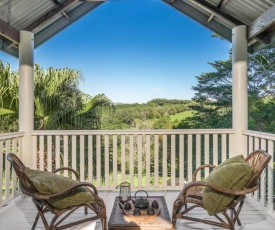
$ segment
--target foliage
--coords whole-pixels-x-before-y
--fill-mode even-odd
[[[99,94],[93,97],[83,93],[78,89],[78,85],[82,78],[81,72],[79,70],[75,70],[68,68],[59,69],[49,68],[45,70],[36,64],[34,71],[34,125],[35,129],[45,129],[49,130],[64,129],[98,129],[100,125],[100,116],[103,108],[107,111],[111,111],[106,108],[112,108],[112,102],[103,94]],[[0,84],[0,113],[1,119],[0,123],[1,127],[1,132],[10,132],[18,130],[19,98],[19,79],[18,72],[12,72],[9,64],[4,65],[0,60],[0,75],[1,79]]]
[[[185,118],[176,128],[230,128],[232,125],[232,58],[230,51],[228,60],[222,61],[216,61],[213,63],[208,63],[216,70],[212,72],[204,73],[197,77],[198,83],[196,86],[192,87],[195,92],[194,100],[195,105],[190,106],[194,112],[193,116]],[[271,111],[274,111],[275,105],[275,76],[274,72],[275,64],[274,46],[249,56],[248,73],[248,91],[249,129],[267,132],[275,132],[275,123]]]
[[[185,100],[177,100],[159,99],[155,99],[150,101],[145,104],[123,104],[115,105],[115,114],[107,115],[103,114],[102,121],[102,129],[151,129],[172,128],[173,124],[170,118],[170,116],[189,110],[189,106],[191,103],[191,101]]]
[[[0,59],[0,118],[1,116],[0,123],[0,128],[1,126],[0,134],[3,129],[7,132],[11,132],[17,130],[18,124],[18,119],[17,121],[19,108],[18,99],[18,87],[19,83],[18,78],[18,73],[16,72],[11,71],[11,67],[10,64],[6,63],[6,66]]]

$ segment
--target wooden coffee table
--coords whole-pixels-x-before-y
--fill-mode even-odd
[[[148,200],[157,200],[158,203],[160,208],[160,214],[157,216],[153,218],[149,218],[148,220],[138,220],[131,218],[128,216],[124,215],[123,211],[119,206],[119,199],[120,198],[116,197],[111,215],[108,224],[108,229],[111,230],[171,230],[172,228],[172,224],[170,218],[169,212],[166,204],[164,196],[150,196],[149,195]]]

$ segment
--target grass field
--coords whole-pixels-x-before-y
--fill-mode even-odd
[[[191,110],[189,111],[187,111],[175,114],[176,115],[171,115],[170,118],[172,122],[177,121],[175,120],[180,121],[188,117],[191,117],[192,116],[192,112],[194,111]]]

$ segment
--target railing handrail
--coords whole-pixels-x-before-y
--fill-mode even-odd
[[[243,130],[243,135],[252,136],[260,138],[267,139],[275,141],[275,134],[263,132],[249,130],[245,130],[244,132]]]
[[[152,134],[150,135],[159,134],[233,134],[236,132],[232,129],[160,129],[156,130],[36,130],[31,132],[31,135],[35,136],[36,135],[90,135],[95,134],[111,135],[116,134],[114,135],[141,134]]]
[[[0,140],[11,139],[19,137],[23,137],[24,136],[24,132],[12,132],[14,133],[10,133],[0,134]]]

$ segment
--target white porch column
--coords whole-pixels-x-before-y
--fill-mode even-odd
[[[248,58],[246,33],[247,35],[247,27],[244,25],[233,28],[232,35],[232,73],[233,83],[232,90],[233,98],[232,96],[233,120],[232,118],[233,124],[233,128],[235,131],[234,146],[232,155],[245,154],[244,151],[242,131],[248,129],[248,104],[247,81],[247,66]]]
[[[31,132],[34,128],[34,38],[33,33],[26,31],[20,31],[19,57],[19,131],[25,132],[25,134],[22,143],[22,154],[21,159],[27,166],[31,167],[33,166],[32,158],[33,160],[32,153],[32,143]]]

